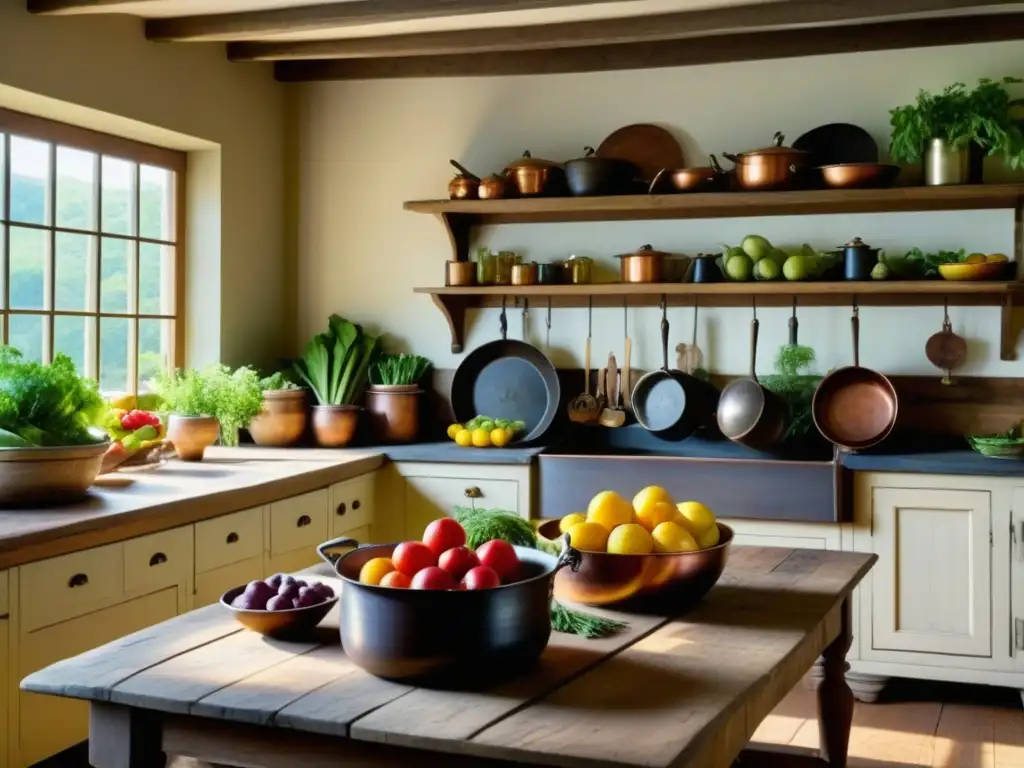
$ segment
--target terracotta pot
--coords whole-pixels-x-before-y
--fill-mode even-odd
[[[216,418],[201,416],[195,417],[172,414],[168,420],[167,438],[172,442],[179,458],[184,461],[202,461],[206,449],[218,439],[220,431],[220,424]]]
[[[312,426],[317,443],[324,447],[342,447],[346,445],[353,439],[359,420],[360,407],[351,405],[317,405],[312,407]]]
[[[376,385],[368,387],[365,397],[365,408],[376,443],[407,443],[414,442],[418,436],[420,423],[420,397],[423,391],[416,384],[411,385]]]
[[[285,447],[293,445],[301,439],[305,431],[307,421],[306,390],[269,390],[263,392],[263,410],[249,425],[248,430],[256,445],[272,447]]]

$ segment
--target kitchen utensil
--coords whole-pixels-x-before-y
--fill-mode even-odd
[[[480,180],[478,177],[452,158],[449,162],[460,172],[449,183],[448,187],[449,197],[452,199],[476,199],[478,195],[478,191]]]
[[[656,283],[662,281],[663,273],[663,260],[667,253],[655,250],[648,244],[643,246],[634,253],[619,255],[615,257],[620,259],[620,281],[624,283]]]
[[[593,261],[590,257],[584,256],[571,255],[565,263],[565,267],[568,273],[569,281],[573,284],[590,284],[592,280],[593,265]]]
[[[529,331],[529,298],[524,297],[523,301],[522,320],[522,341],[529,343],[530,336]]]
[[[617,195],[629,192],[632,180],[637,176],[637,168],[632,162],[612,157],[598,157],[590,146],[584,148],[584,157],[565,162],[565,175],[568,188],[574,196]]]
[[[632,400],[634,415],[641,426],[659,438],[666,440],[681,440],[693,434],[715,410],[719,393],[712,385],[668,366],[668,345],[669,329],[666,300],[663,295],[661,302],[662,313],[661,332],[663,359],[663,368],[647,372],[637,382],[633,389]]]
[[[889,435],[895,425],[898,409],[898,396],[892,384],[882,373],[859,366],[859,312],[855,302],[851,320],[854,355],[854,365],[834,370],[824,377],[815,391],[812,402],[812,412],[814,423],[823,436],[838,447],[850,450],[860,450],[879,443]]]
[[[606,366],[598,370],[597,377],[598,375],[596,398],[599,406],[598,419],[601,413],[607,405],[606,387],[608,371]]]
[[[880,249],[871,247],[863,242],[858,236],[840,248],[843,257],[844,271],[844,279],[855,281],[865,281],[871,279],[871,272],[878,262]]]
[[[615,355],[610,353],[606,370],[607,384],[607,405],[602,411],[599,418],[599,422],[603,427],[616,428],[623,426],[625,419],[625,413],[619,405],[620,391],[620,382],[619,371]]]
[[[632,163],[638,170],[639,179],[649,185],[651,181],[660,170],[666,168],[682,168],[685,164],[682,149],[674,136],[666,130],[658,126],[650,124],[633,124],[616,130],[601,142],[596,152],[597,157],[618,159]]]
[[[579,570],[562,569],[555,575],[554,590],[557,599],[594,606],[620,606],[624,609],[642,612],[656,612],[660,609],[669,610],[675,615],[683,613],[701,600],[720,578],[727,561],[734,534],[728,525],[718,522],[719,544],[706,549],[675,553],[653,553],[645,555],[627,555],[599,552],[580,552]],[[538,534],[546,539],[557,540],[560,536],[558,520],[548,520],[539,525]]]
[[[721,281],[723,276],[721,271],[716,262],[719,257],[719,254],[699,254],[695,257],[691,280],[695,283],[709,283]]]
[[[445,285],[450,287],[475,285],[477,276],[478,268],[477,263],[466,261],[446,261],[446,270]]]
[[[516,264],[511,267],[511,284],[517,286],[535,285],[538,280],[538,265],[534,262],[527,262],[520,264]]]
[[[944,317],[941,331],[929,337],[926,343],[926,356],[931,363],[946,373],[941,382],[945,385],[950,385],[954,383],[951,377],[952,369],[959,367],[965,362],[967,355],[967,344],[965,340],[953,332],[948,313],[948,300],[944,300]]]
[[[247,585],[241,585],[225,592],[220,599],[220,604],[234,615],[237,621],[248,629],[269,637],[291,641],[312,639],[315,629],[339,600],[338,595],[311,606],[276,611],[235,608],[231,603],[245,591]]]
[[[391,556],[397,544],[359,546],[355,540],[343,537],[322,543],[316,550],[344,583],[339,602],[340,639],[346,656],[370,674],[423,686],[459,687],[480,685],[515,676],[533,665],[546,646],[551,632],[550,606],[554,575],[566,567],[579,567],[579,553],[567,544],[558,557],[530,547],[514,547],[520,562],[519,580],[494,589],[441,591],[388,588],[359,582],[359,570],[372,558]],[[330,556],[333,549],[357,547],[338,558]]]
[[[876,163],[846,163],[842,164],[825,165],[818,168],[825,186],[840,189],[889,187],[894,183],[901,170],[900,166]]]
[[[484,344],[468,354],[456,369],[451,386],[451,401],[456,420],[463,423],[483,413],[495,419],[522,420],[527,425],[523,441],[534,441],[544,435],[554,420],[560,401],[560,385],[556,369],[549,359],[537,348],[523,341],[507,339],[507,320],[504,299],[500,317],[501,339]]]
[[[479,183],[477,192],[479,199],[501,199],[507,197],[508,189],[508,183],[505,177],[500,175],[492,174],[481,179]]]
[[[772,146],[737,154],[721,153],[735,164],[736,179],[740,188],[749,191],[760,191],[791,188],[799,172],[808,164],[808,153],[794,148],[783,146],[784,136],[781,132],[775,132]]]
[[[713,191],[727,188],[729,174],[720,165],[716,156],[712,153],[709,157],[709,166],[671,169],[662,169],[656,174],[649,187],[649,194],[655,194],[660,191],[681,192]]]
[[[1006,262],[989,262],[974,264],[961,263],[953,264],[943,264],[938,266],[939,275],[946,280],[959,281],[997,280],[1002,277]]]
[[[540,263],[537,268],[537,273],[538,283],[548,285],[561,284],[565,282],[566,274],[566,266],[561,262]]]
[[[628,298],[623,297],[624,319],[624,362],[621,389],[625,407],[632,408],[632,402],[631,395],[632,391],[631,372],[631,362],[632,342],[629,335],[628,322]]]
[[[878,163],[879,157],[877,144],[868,132],[859,126],[845,123],[833,123],[816,127],[800,136],[793,144],[793,148],[807,152],[809,165],[815,167],[857,163]]]
[[[703,367],[703,356],[697,342],[698,322],[698,304],[695,298],[694,307],[692,340],[690,344],[679,344],[676,349],[679,368],[687,374],[692,376]]]
[[[99,474],[104,455],[110,446],[109,440],[95,445],[61,447],[0,448],[0,503],[1,507],[61,503],[72,501],[84,496]]]
[[[550,354],[550,339],[552,315],[552,300],[549,295],[545,325],[546,325],[545,348],[545,354]]]
[[[588,298],[588,333],[585,350],[584,371],[584,393],[575,397],[569,407],[569,416],[572,421],[578,423],[590,423],[597,419],[601,411],[600,404],[590,393],[590,385],[592,333],[592,298]]]
[[[523,153],[521,158],[509,164],[506,168],[506,173],[513,181],[521,196],[535,196],[561,193],[564,188],[565,177],[562,165],[555,162],[532,157],[528,150]]]
[[[732,380],[721,393],[717,413],[717,421],[720,431],[729,439],[751,448],[764,451],[773,447],[785,433],[787,425],[787,408],[785,402],[776,394],[761,385],[756,374],[756,355],[759,326],[755,305],[751,328],[751,348],[749,377]]]

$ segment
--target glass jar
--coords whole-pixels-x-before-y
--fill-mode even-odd
[[[495,284],[502,285],[507,285],[511,284],[512,272],[512,267],[521,263],[521,256],[511,251],[501,251],[497,253],[496,266],[496,273]]]
[[[573,284],[591,284],[593,275],[593,260],[589,257],[583,256],[571,255],[565,264],[569,282]]]
[[[496,283],[497,260],[497,255],[487,248],[477,248],[477,285],[492,285]]]

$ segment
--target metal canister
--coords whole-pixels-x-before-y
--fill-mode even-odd
[[[571,255],[569,259],[565,262],[565,265],[569,280],[573,284],[591,284],[593,275],[593,260],[589,257],[583,256]]]
[[[446,261],[446,278],[445,285],[450,287],[467,286],[473,286],[476,282],[477,264],[467,261]]]
[[[536,262],[528,262],[521,264],[514,264],[511,269],[511,284],[517,286],[536,285],[538,277],[538,266]]]
[[[493,253],[487,248],[478,248],[476,266],[477,272],[476,279],[478,285],[492,285],[496,283],[497,263],[497,254]]]
[[[564,283],[567,271],[563,262],[552,262],[548,263],[543,263],[538,265],[538,283],[547,285]]]
[[[511,251],[499,251],[496,258],[495,284],[504,285],[508,285],[512,283],[512,268],[521,262],[521,256]]]

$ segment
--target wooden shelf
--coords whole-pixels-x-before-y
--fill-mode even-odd
[[[466,310],[484,307],[517,306],[524,300],[546,309],[549,299],[553,308],[580,307],[621,307],[625,300],[632,307],[658,306],[663,295],[670,306],[691,306],[696,302],[705,307],[789,306],[794,299],[802,306],[849,306],[855,300],[859,305],[905,306],[938,305],[945,301],[952,305],[1001,306],[1001,360],[1015,360],[1016,335],[1011,322],[1011,311],[1024,293],[1024,282],[1010,281],[957,282],[940,280],[912,281],[891,280],[864,282],[839,281],[716,283],[705,284],[683,283],[636,284],[610,283],[583,285],[489,286],[415,288],[414,292],[430,295],[449,323],[453,353],[462,352]]]

